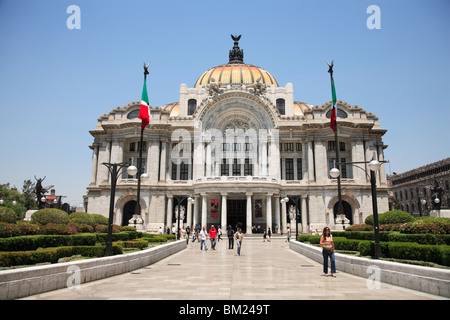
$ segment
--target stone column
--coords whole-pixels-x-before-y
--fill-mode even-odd
[[[307,212],[306,201],[307,195],[301,195],[301,211],[302,215],[301,220],[302,225],[302,229],[303,230],[299,230],[299,234],[300,232],[301,231],[304,233],[308,233],[307,218]]]
[[[155,141],[156,140],[150,140],[149,138],[148,145],[149,145],[147,155],[147,159],[146,172],[147,172],[149,176],[149,180],[151,184],[156,184],[158,181],[159,175],[159,171],[158,169],[160,161],[159,144],[159,140]]]
[[[160,165],[159,180],[162,181],[166,181],[166,156],[167,152],[166,149],[167,145],[166,141],[162,141],[161,144],[160,161]]]
[[[286,203],[283,202],[281,205],[281,220],[283,233],[286,233],[287,231],[287,222],[286,207]]]
[[[222,198],[221,203],[221,225],[223,232],[227,229],[227,193],[221,193]]]
[[[251,234],[252,230],[252,197],[253,193],[249,192],[247,193],[246,194],[247,199],[246,216],[246,232],[247,234]]]
[[[99,148],[98,144],[94,143],[93,146],[92,166],[91,173],[91,185],[95,185],[97,180],[98,161],[98,154]]]
[[[206,160],[206,172],[205,176],[207,177],[211,177],[211,171],[212,167],[211,160],[212,159],[211,154],[211,144],[208,140],[208,142],[206,142],[206,152],[205,156]]]
[[[99,150],[99,154],[98,159],[99,165],[98,169],[97,182],[99,184],[109,184],[109,178],[110,174],[109,171],[105,165],[103,165],[104,162],[109,163],[110,161],[110,146],[111,142],[109,141],[104,141],[101,146]]]
[[[315,170],[314,165],[313,146],[313,142],[314,141],[310,140],[308,142],[308,161],[307,159],[308,165],[307,163],[308,171],[308,180],[311,181],[315,181],[315,176],[314,172]]]
[[[194,204],[193,219],[193,226],[194,226],[199,223],[198,221],[199,203],[199,197],[198,195],[194,195],[194,200],[195,200]]]
[[[187,217],[187,226],[192,227],[192,204],[188,199],[187,201],[187,207],[186,211]]]
[[[328,164],[326,148],[324,139],[316,139],[315,142],[315,165],[316,181],[323,181],[327,179],[328,177]],[[341,160],[336,160],[339,161]]]
[[[208,207],[207,202],[207,194],[205,193],[203,193],[201,194],[202,198],[202,207],[201,224],[202,228],[205,227],[207,227],[207,211]]]
[[[172,222],[173,206],[173,195],[167,195],[167,208],[166,217],[167,225],[172,231],[172,226],[173,220]],[[164,231],[166,231],[165,229]]]
[[[282,229],[280,221],[280,200],[279,202],[280,197],[279,195],[275,195],[274,197],[275,211],[274,222],[276,227],[277,225],[278,229],[278,230],[272,230],[273,232],[274,234],[275,232],[280,233]]]
[[[267,195],[266,214],[266,230],[270,227],[272,232],[273,232],[272,223],[272,193],[268,193]]]

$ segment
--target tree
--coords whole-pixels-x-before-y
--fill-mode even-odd
[[[29,179],[24,181],[22,189],[22,193],[24,198],[24,202],[23,204],[26,210],[31,210],[29,209],[37,208],[37,204],[34,192],[35,187],[35,183]]]

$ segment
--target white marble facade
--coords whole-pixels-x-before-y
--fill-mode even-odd
[[[180,101],[160,107],[151,107],[151,120],[144,132],[143,169],[150,177],[141,183],[140,202],[144,230],[155,233],[160,226],[164,229],[177,223],[178,200],[184,213],[183,225],[227,226],[239,224],[247,234],[255,227],[265,228],[270,225],[272,231],[285,233],[288,225],[294,232],[297,224],[291,213],[295,211],[292,199],[287,203],[279,201],[287,196],[299,196],[298,205],[300,213],[298,224],[300,232],[306,233],[311,227],[320,231],[326,225],[333,229],[342,229],[342,219],[336,219],[335,208],[337,201],[337,182],[328,175],[336,156],[334,138],[327,116],[332,104],[314,105],[294,101],[293,85],[289,82],[283,88],[273,81],[264,81],[264,77],[272,76],[262,68],[263,74],[258,78],[254,66],[229,61],[229,64],[213,68],[202,75],[192,89],[182,83],[180,87]],[[104,162],[118,163],[125,161],[137,165],[139,151],[140,121],[137,117],[140,100],[114,109],[99,118],[95,129],[90,132],[94,139],[91,178],[85,198],[88,212],[108,216],[110,199],[110,176]],[[384,147],[382,137],[386,131],[380,127],[377,116],[347,102],[338,101],[338,129],[340,156],[346,162],[370,161],[374,157],[382,161]],[[342,170],[342,197],[346,214],[345,225],[360,223],[372,212],[370,181],[363,168],[347,165]],[[137,179],[123,173],[117,182],[114,216],[114,224],[126,225],[132,214],[137,192]],[[383,213],[388,210],[388,195],[384,165],[377,174],[378,210]],[[240,72],[237,79],[223,77],[226,67],[232,67]]]

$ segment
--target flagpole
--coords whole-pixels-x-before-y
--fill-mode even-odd
[[[141,216],[140,195],[141,180],[142,168],[142,161],[143,141],[143,137],[144,127],[141,126],[140,138],[140,142],[139,155],[137,167],[138,171],[137,176],[138,174],[137,199],[135,209],[135,215]],[[146,83],[146,78],[149,73],[147,68],[144,62],[144,83]]]
[[[337,109],[335,110],[334,127],[335,141],[336,155],[339,172],[342,172],[341,168],[340,153],[340,149],[337,131]],[[337,178],[338,190],[338,215],[343,215],[342,195],[341,188],[341,176],[340,174]],[[330,77],[331,85],[332,95],[335,94],[333,91],[335,91],[334,85],[333,72],[333,60],[330,66],[327,62],[329,68],[328,73],[330,73]],[[334,108],[333,101],[332,103],[332,107]]]

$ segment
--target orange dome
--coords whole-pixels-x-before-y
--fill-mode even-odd
[[[268,85],[274,85],[278,87],[278,84],[274,77],[268,72],[262,68],[252,65],[241,63],[229,63],[212,68],[202,74],[195,83],[194,87],[200,87],[211,83],[230,84],[253,84],[259,82]]]

